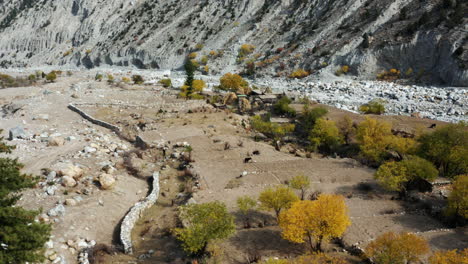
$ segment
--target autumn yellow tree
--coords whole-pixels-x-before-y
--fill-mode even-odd
[[[227,73],[221,77],[220,80],[220,84],[219,88],[223,90],[226,90],[243,94],[247,94],[249,91],[249,85],[247,81],[246,81],[239,75],[237,74]]]
[[[267,210],[273,210],[275,213],[278,220],[281,210],[290,208],[293,203],[299,200],[299,199],[293,191],[293,190],[286,186],[282,185],[279,185],[273,188],[268,188],[260,193],[259,200],[261,208]]]
[[[283,238],[296,243],[304,243],[308,241],[311,251],[321,251],[321,246],[323,242],[328,242],[331,238],[340,237],[346,231],[347,227],[351,224],[343,196],[324,194],[319,196],[317,200],[313,201],[299,201],[294,203],[291,208],[281,213],[279,220]]]
[[[433,254],[429,259],[429,263],[432,264],[468,264],[468,248],[458,251],[459,250],[442,251],[438,251]]]
[[[294,177],[289,181],[289,183],[290,187],[294,189],[302,191],[301,192],[301,200],[304,200],[306,190],[310,187],[310,178],[304,175],[299,175]]]
[[[338,128],[337,127],[334,121],[328,120],[321,118],[319,118],[316,122],[313,128],[310,132],[309,140],[310,140],[312,148],[316,151],[321,150],[326,152],[330,152],[336,149],[339,145],[343,143],[343,139]]]
[[[257,205],[257,201],[252,198],[248,196],[242,196],[237,199],[237,204],[238,208],[242,215],[244,220],[244,225],[247,227],[251,226],[250,225],[249,213],[253,210],[254,210]]]
[[[366,120],[362,122],[358,125],[357,133],[357,137],[360,147],[361,155],[365,158],[372,162],[381,163],[384,159],[385,151],[387,147],[390,143],[392,138],[391,125],[385,122],[380,122],[375,119],[370,118],[366,118]]]
[[[458,215],[468,220],[468,174],[466,175],[461,175],[456,178],[452,185],[452,190],[449,196],[448,200],[448,204],[447,213],[450,215]]]
[[[392,232],[388,232],[383,234],[369,244],[365,250],[367,256],[376,264],[404,264],[419,261],[420,257],[429,252],[429,245],[424,239],[414,234],[406,233],[396,234]]]

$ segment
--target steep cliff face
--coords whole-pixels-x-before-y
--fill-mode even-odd
[[[208,55],[210,72],[216,72],[249,70],[261,75],[286,75],[297,67],[324,74],[334,73],[340,65],[349,65],[351,73],[366,78],[374,78],[379,71],[395,68],[412,78],[451,85],[468,86],[468,2],[460,0],[249,0],[190,1],[172,0],[116,0],[110,1],[98,0],[0,0],[0,66],[11,67],[50,65],[76,65],[89,68],[105,65],[130,66],[145,68],[173,69],[181,67],[188,53],[198,50],[198,60],[204,54]],[[254,52],[240,56],[238,51],[242,44],[251,44],[256,47]],[[216,55],[209,56],[210,51],[216,51]]]

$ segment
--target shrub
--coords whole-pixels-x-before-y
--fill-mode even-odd
[[[462,250],[440,251],[436,251],[429,259],[429,263],[432,264],[464,264],[467,262],[468,258],[468,248],[466,248]]]
[[[209,52],[209,56],[211,57],[215,57],[219,54],[215,51],[213,50]]]
[[[177,228],[173,230],[176,236],[182,243],[183,248],[187,253],[194,254],[200,253],[210,241],[217,239],[223,239],[228,237],[235,233],[234,217],[228,213],[226,206],[222,203],[217,201],[203,204],[194,204],[181,207],[179,216],[186,226],[185,228]]]
[[[47,77],[45,77],[47,81],[52,82],[53,82],[57,79],[57,75],[55,71],[54,71],[50,72],[50,73],[45,76]]]
[[[335,75],[340,76],[343,74],[347,74],[349,71],[349,66],[347,65],[343,65],[345,66],[341,66],[340,69],[338,69],[335,73]]]
[[[388,71],[384,71],[377,75],[377,79],[383,81],[393,81],[399,79],[400,77],[401,72],[399,70],[395,69],[391,69]]]
[[[95,75],[95,80],[98,81],[102,81],[103,77],[103,75],[98,73],[98,74]]]
[[[269,137],[274,139],[275,140],[279,140],[287,134],[293,132],[295,127],[294,124],[282,124],[272,123],[268,121],[264,121],[260,116],[255,116],[251,118],[251,125],[253,129],[259,132],[264,134]]]
[[[255,50],[255,46],[254,46],[250,44],[242,44],[240,48],[238,53],[238,57],[244,57],[250,54]]]
[[[107,82],[109,83],[113,83],[115,78],[114,77],[112,74],[108,74],[107,77]]]
[[[122,77],[122,82],[127,83],[129,83],[131,81],[130,78],[126,77]]]
[[[193,52],[188,55],[188,59],[192,60],[193,59],[194,59],[199,55],[195,52]]]
[[[309,105],[304,105],[303,113],[299,116],[298,121],[298,130],[305,136],[303,137],[308,137],[310,132],[314,126],[317,120],[318,119],[324,116],[328,113],[328,110],[322,107],[312,108],[311,109]]]
[[[65,57],[71,54],[72,54],[73,50],[74,49],[69,49],[71,50],[67,50],[67,51],[63,53],[63,57]]]
[[[204,45],[200,43],[196,45],[195,48],[197,50],[202,50],[204,46]]]
[[[448,215],[458,215],[468,220],[468,175],[461,175],[456,177],[452,185],[452,190],[448,199],[448,207],[446,211]]]
[[[134,84],[143,84],[144,82],[144,80],[142,76],[140,75],[133,75],[132,78],[132,82],[133,80]]]
[[[453,124],[438,128],[434,132],[422,135],[418,140],[420,144],[418,151],[419,155],[434,163],[436,167],[440,170],[441,174],[447,177],[451,177],[468,173],[468,147],[468,127],[464,122],[459,124]]]
[[[378,99],[374,99],[369,102],[368,103],[361,106],[360,106],[359,110],[361,113],[368,114],[373,114],[380,115],[384,113],[385,113],[385,105],[383,100]]]
[[[366,247],[366,254],[375,264],[390,264],[403,263],[418,262],[422,256],[429,252],[429,245],[424,239],[416,235],[408,233],[396,234],[391,231],[380,236]]]
[[[221,77],[220,80],[220,84],[219,89],[224,90],[235,92],[242,94],[247,94],[245,93],[249,91],[249,86],[248,82],[243,79],[240,75],[236,74],[227,73]]]
[[[294,71],[289,75],[289,78],[293,78],[300,79],[304,78],[310,75],[310,73],[302,69],[298,69]]]
[[[414,156],[412,156],[407,159],[403,160],[399,162],[391,161],[383,164],[379,168],[375,174],[375,178],[379,181],[379,183],[389,190],[398,191],[406,191],[406,185],[408,182],[420,179],[424,179],[430,181],[434,180],[438,176],[438,172],[434,165],[428,161],[424,159]]]
[[[200,64],[205,65],[208,63],[208,56],[202,56],[201,61],[200,59]]]
[[[165,79],[161,79],[158,83],[162,85],[163,87],[167,88],[172,87],[172,80],[169,78]]]
[[[291,99],[286,96],[284,96],[273,105],[273,112],[277,115],[285,115],[289,117],[293,117],[296,115],[296,111],[289,105],[292,101]]]
[[[28,76],[28,80],[32,82],[36,81],[36,75],[35,74],[31,74]]]
[[[337,147],[343,143],[343,139],[341,134],[334,121],[328,120],[321,118],[319,118],[316,122],[313,128],[310,133],[309,139],[311,143],[312,148],[316,151],[320,149],[326,152],[330,152],[335,151]]]

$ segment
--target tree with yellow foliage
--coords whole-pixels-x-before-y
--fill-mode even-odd
[[[273,210],[275,213],[278,220],[281,210],[285,209],[290,208],[293,203],[299,200],[299,199],[293,191],[293,190],[286,186],[282,185],[279,185],[273,188],[268,188],[261,192],[258,199],[260,203],[260,207],[265,210]]]
[[[459,251],[455,250],[447,251],[438,251],[433,254],[429,259],[429,263],[432,264],[468,264],[468,248]]]
[[[318,151],[319,149],[326,152],[330,152],[334,151],[337,147],[343,143],[343,139],[341,134],[334,121],[330,120],[327,120],[323,118],[318,118],[313,128],[310,132],[309,139],[312,147],[314,151]]]
[[[239,75],[237,74],[227,73],[221,77],[220,80],[220,84],[219,88],[222,90],[226,90],[243,94],[247,94],[247,91],[249,91],[249,85],[247,81],[245,80]]]
[[[429,252],[429,245],[424,239],[414,234],[406,233],[396,234],[392,232],[388,232],[383,234],[369,244],[365,250],[367,256],[376,264],[402,264],[420,261],[420,256],[422,256]]]
[[[348,262],[343,259],[335,257],[329,255],[324,253],[318,252],[319,253],[315,253],[308,255],[301,256],[294,259],[275,259],[271,258],[266,260],[261,263],[264,264],[348,264]]]
[[[310,178],[304,175],[299,175],[294,177],[289,181],[289,183],[290,187],[294,189],[302,191],[301,192],[301,200],[304,200],[306,189],[309,188],[310,184]]]
[[[333,238],[341,236],[351,224],[343,197],[338,195],[322,194],[314,201],[303,201],[295,202],[291,208],[280,214],[279,222],[282,230],[282,234],[283,238],[296,243],[304,243],[307,238],[311,251],[321,251],[322,242],[326,242]]]
[[[289,75],[289,78],[293,78],[300,79],[304,78],[310,75],[311,74],[303,69],[298,69],[294,71]]]
[[[448,204],[447,213],[450,215],[458,215],[468,220],[468,174],[466,175],[461,175],[456,178],[452,185],[452,190],[449,196],[448,200]]]
[[[192,60],[196,58],[198,55],[196,52],[193,52],[189,54],[188,57],[188,58]]]

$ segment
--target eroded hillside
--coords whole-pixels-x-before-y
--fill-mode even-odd
[[[51,65],[77,65],[89,68],[106,65],[129,66],[145,68],[176,69],[180,67],[189,53],[198,50],[199,56],[215,51],[209,58],[208,65],[212,73],[246,70],[248,64],[253,63],[257,75],[285,76],[298,67],[325,75],[334,73],[340,65],[350,65],[350,73],[365,78],[374,78],[381,70],[399,69],[405,77],[456,86],[466,86],[468,79],[467,3],[460,0],[414,0],[410,1],[394,0],[287,0],[155,1],[123,1],[66,0],[62,1],[2,0],[0,4],[0,66],[13,67]],[[238,51],[241,45],[246,43],[254,45],[256,49],[250,54],[240,57]]]

